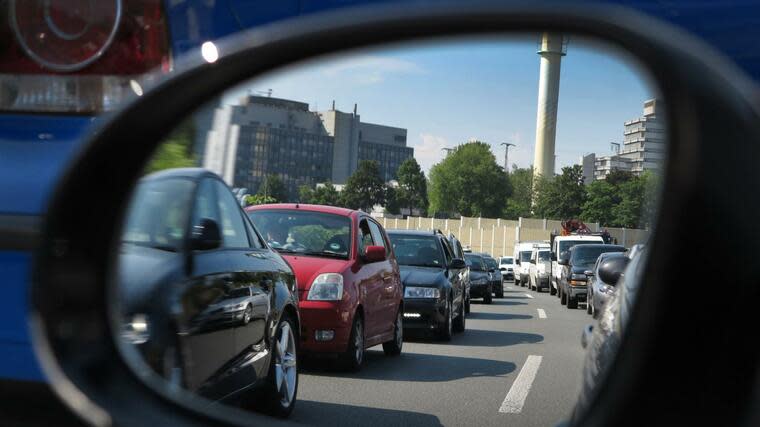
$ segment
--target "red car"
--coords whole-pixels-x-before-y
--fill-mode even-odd
[[[364,212],[326,206],[298,204],[274,204],[248,207],[246,211],[271,247],[279,252],[293,268],[298,285],[299,307],[302,321],[301,350],[305,353],[328,353],[337,354],[347,369],[358,370],[363,362],[365,349],[382,343],[386,355],[400,355],[403,342],[403,291],[398,266],[385,230],[372,218]]]

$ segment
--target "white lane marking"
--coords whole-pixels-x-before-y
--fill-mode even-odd
[[[511,286],[507,286],[506,289],[511,290],[514,288]]]
[[[528,298],[533,299],[534,297],[532,295],[528,294],[523,294]]]
[[[534,355],[529,355],[519,374],[513,383],[504,400],[499,410],[500,413],[512,413],[516,414],[521,413],[526,399],[539,368],[542,360],[542,356]]]
[[[548,318],[547,317],[546,313],[544,309],[539,308],[537,309],[539,318],[546,319],[544,318]]]

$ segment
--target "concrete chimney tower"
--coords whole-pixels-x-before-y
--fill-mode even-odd
[[[534,174],[549,177],[554,176],[555,158],[555,143],[561,60],[562,56],[566,55],[566,44],[563,34],[542,33],[538,53],[540,57],[540,75],[538,93],[538,100],[534,162]]]

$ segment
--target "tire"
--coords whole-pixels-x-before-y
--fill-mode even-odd
[[[403,344],[403,313],[401,308],[399,308],[396,320],[394,324],[394,336],[393,340],[386,342],[382,344],[384,352],[386,356],[396,356],[400,355],[402,350]]]
[[[587,296],[586,307],[586,313],[590,315],[592,314],[592,308],[593,304],[592,303],[592,298],[590,293],[588,297]]]
[[[573,298],[569,296],[567,296],[567,308],[570,309],[577,309],[578,305],[578,300],[577,298]]]
[[[272,345],[272,353],[266,386],[259,390],[253,401],[269,414],[284,418],[288,417],[294,409],[297,400],[298,382],[298,357],[297,353],[298,335],[298,328],[292,318],[288,315],[284,315],[277,326],[275,340]]]
[[[363,320],[360,314],[356,313],[354,317],[354,321],[352,327],[348,345],[346,350],[340,357],[341,364],[344,370],[354,372],[360,371],[364,361],[364,329]]]
[[[491,304],[492,302],[492,293],[490,287],[485,294],[483,298],[484,303],[487,304]]]
[[[503,282],[499,282],[501,283],[497,286],[497,289],[495,293],[495,297],[498,298],[504,298]]]
[[[244,313],[242,321],[241,319],[242,325],[247,325],[250,321],[252,317],[252,307],[249,303],[249,305],[247,305],[245,310]]]
[[[468,296],[465,303],[465,313],[468,314],[469,314],[471,310],[471,306],[470,299]]]
[[[443,341],[451,341],[453,334],[453,321],[452,304],[451,300],[447,300],[447,304],[446,309],[444,314],[445,318],[443,324],[439,324],[439,338]]]
[[[466,327],[465,310],[465,303],[460,304],[459,314],[454,321],[453,327],[454,331],[459,333],[464,332]]]
[[[557,291],[552,285],[550,280],[549,285],[549,291],[550,295],[556,295],[557,293]]]
[[[564,289],[560,287],[559,292],[560,301],[561,305],[565,305],[568,303],[568,299],[567,296],[563,290]]]

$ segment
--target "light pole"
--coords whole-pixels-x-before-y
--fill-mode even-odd
[[[450,152],[456,150],[453,148],[442,148],[441,151],[446,151],[446,155],[450,154]]]
[[[500,145],[506,146],[505,147],[504,167],[505,173],[508,173],[508,151],[510,146],[516,147],[515,146],[517,145],[510,143],[501,143]]]

